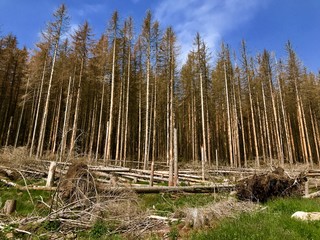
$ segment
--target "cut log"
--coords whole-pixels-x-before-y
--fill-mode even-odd
[[[8,201],[7,199],[3,208],[3,213],[7,215],[11,215],[14,211],[15,213],[16,207],[16,200],[14,199],[9,199]]]
[[[150,215],[149,217],[148,215],[148,218],[153,219],[164,221],[169,222],[175,222],[181,220],[177,218],[174,218],[166,217],[154,215]]]

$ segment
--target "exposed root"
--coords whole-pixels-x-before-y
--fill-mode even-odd
[[[292,178],[287,175],[282,168],[279,167],[272,172],[263,174],[257,175],[256,174],[250,178],[245,179],[239,182],[236,187],[237,195],[238,199],[242,200],[246,200],[260,202],[265,202],[269,199],[275,197],[281,197],[288,196],[301,195],[304,186],[305,185],[301,184],[308,180],[305,175],[301,173],[300,175],[295,178]]]

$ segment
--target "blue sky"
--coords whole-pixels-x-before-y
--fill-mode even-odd
[[[45,27],[46,22],[50,20],[55,9],[63,2],[67,5],[71,21],[71,31],[87,19],[97,37],[104,31],[113,11],[118,10],[122,20],[129,16],[133,16],[135,23],[135,33],[140,32],[141,24],[147,10],[152,10],[155,19],[159,20],[162,28],[172,26],[177,34],[180,47],[181,59],[185,58],[187,54],[192,48],[192,43],[197,30],[201,34],[210,48],[213,58],[219,49],[221,41],[228,43],[233,50],[238,50],[242,39],[246,39],[250,54],[254,55],[265,48],[276,53],[278,58],[285,58],[284,46],[287,40],[291,41],[300,59],[309,70],[316,72],[320,71],[320,0],[68,0],[64,1],[54,0],[0,0],[0,35],[11,33],[17,35],[20,46],[25,45],[29,48],[33,48],[35,43],[39,40],[39,34]]]

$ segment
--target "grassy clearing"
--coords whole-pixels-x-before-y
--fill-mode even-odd
[[[46,207],[41,203],[40,202],[42,198],[44,202],[48,202],[50,198],[52,193],[48,191],[34,190],[29,190],[30,194],[30,196],[27,191],[22,191],[15,188],[7,187],[0,186],[0,208],[2,208],[6,200],[11,199],[13,199],[17,200],[16,212],[15,214],[19,216],[26,216],[31,213],[34,212],[41,215],[46,214],[48,211]]]
[[[320,231],[320,221],[308,222],[304,222],[293,219],[291,219],[291,215],[296,211],[320,211],[320,201],[317,199],[312,200],[310,199],[290,198],[288,199],[279,199],[271,201],[266,204],[267,209],[253,214],[242,214],[234,219],[226,219],[217,224],[216,228],[193,233],[190,238],[195,240],[208,239],[215,239],[232,240],[236,239],[240,240],[269,239],[288,239],[292,240],[313,239],[319,239]]]

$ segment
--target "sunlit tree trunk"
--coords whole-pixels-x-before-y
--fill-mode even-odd
[[[106,160],[108,164],[111,158],[111,147],[112,145],[111,140],[113,125],[114,104],[115,84],[115,77],[116,57],[117,36],[118,15],[117,11],[116,13],[115,11],[112,17],[112,26],[111,26],[113,33],[113,42],[112,63],[111,84],[110,109],[109,112],[109,120],[107,140],[106,145],[107,143],[106,156]]]
[[[49,30],[52,35],[54,48],[53,49],[53,55],[51,69],[50,76],[48,84],[48,88],[45,102],[44,111],[41,124],[38,144],[37,149],[36,158],[37,158],[42,155],[45,133],[47,122],[47,117],[49,108],[49,104],[51,93],[52,83],[55,66],[56,59],[59,45],[60,38],[63,33],[63,28],[66,23],[68,19],[66,11],[66,7],[63,3],[59,8],[54,15],[56,18],[56,22],[52,23]]]
[[[21,125],[22,119],[24,114],[26,99],[26,97],[28,90],[30,77],[29,79],[28,77],[26,86],[25,95],[23,96],[23,100],[22,107],[19,120],[17,130],[14,144],[14,148],[18,147],[17,146],[19,136]]]

